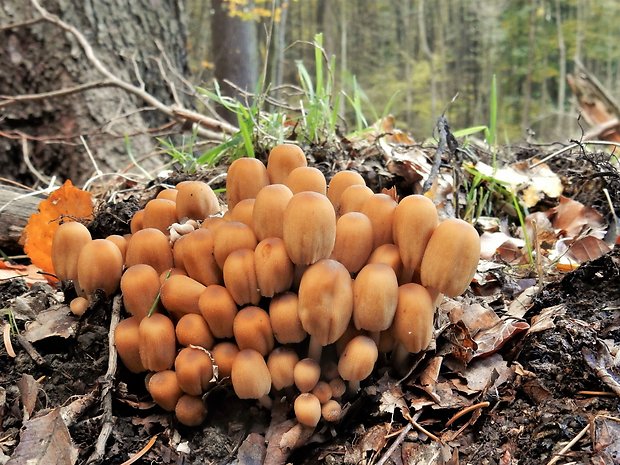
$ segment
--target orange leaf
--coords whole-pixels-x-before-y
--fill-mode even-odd
[[[23,232],[24,242],[24,250],[34,265],[49,273],[54,273],[51,258],[52,237],[61,222],[91,219],[93,212],[93,205],[91,194],[73,186],[69,179],[60,188],[55,191],[45,200],[40,203],[38,209],[39,211],[31,216]]]

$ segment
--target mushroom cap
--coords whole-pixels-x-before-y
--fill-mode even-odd
[[[72,299],[69,305],[70,311],[76,316],[81,317],[87,310],[89,306],[89,301],[85,298],[79,296],[73,299]]]
[[[176,355],[176,338],[174,324],[168,317],[162,314],[156,313],[149,317],[143,318],[139,325],[139,351],[141,362],[146,369],[152,371],[161,371],[169,369],[173,366]]]
[[[268,313],[259,307],[249,306],[240,310],[235,317],[233,327],[234,337],[240,349],[253,349],[265,356],[274,348],[274,341],[273,334]]]
[[[254,233],[250,227],[243,223],[234,221],[229,221],[219,226],[214,232],[214,256],[219,267],[223,269],[226,259],[230,253],[236,250],[245,248],[254,250],[258,242]]]
[[[438,223],[438,216],[436,207],[430,199],[422,195],[409,195],[400,200],[394,212],[393,223],[393,241],[398,246],[401,258],[408,275],[419,270],[426,247],[431,236]]]
[[[245,248],[236,250],[229,254],[224,264],[223,269],[224,282],[226,287],[237,304],[242,305],[250,304],[257,305],[260,300],[260,293],[256,274],[254,254],[254,250]]]
[[[253,212],[253,225],[254,231],[259,241],[270,237],[276,237],[283,238],[283,222],[284,212],[293,194],[289,188],[283,184],[272,184],[261,189],[256,197]]]
[[[128,238],[124,236],[114,234],[106,237],[105,239],[110,241],[116,245],[119,249],[121,253],[123,260],[123,264],[125,261],[125,259],[128,242]]]
[[[378,356],[378,350],[374,341],[370,338],[366,336],[360,335],[352,339],[347,345],[339,360],[338,367],[338,372],[343,379],[349,381],[360,381],[367,378],[372,372]]]
[[[332,390],[328,382],[322,380],[317,382],[315,386],[310,392],[315,395],[319,400],[322,405],[327,402],[331,399],[332,395]]]
[[[121,278],[120,282],[120,286],[123,296],[123,302],[126,310],[140,320],[146,316],[157,300],[160,289],[160,281],[158,272],[150,265],[142,264],[136,264],[126,269]]]
[[[313,167],[303,166],[295,168],[291,171],[286,179],[285,184],[292,192],[294,194],[305,191],[312,191],[326,196],[327,187],[325,177],[321,171]]]
[[[339,208],[338,214],[343,215],[350,212],[361,212],[363,205],[374,193],[370,188],[364,185],[359,185],[355,184],[346,188],[342,193],[340,197]]]
[[[336,238],[331,257],[344,265],[350,273],[356,273],[362,268],[369,258],[373,248],[374,237],[371,223],[367,216],[358,212],[350,212],[343,215],[337,220],[336,229]]]
[[[203,423],[207,416],[207,408],[201,397],[185,394],[179,398],[175,407],[175,415],[178,421],[185,426],[192,427],[198,426]]]
[[[393,239],[393,218],[397,203],[392,197],[386,194],[381,193],[379,194],[374,194],[367,199],[363,204],[361,211],[370,219],[373,227],[373,250],[383,244],[392,243]]]
[[[165,188],[160,191],[156,196],[156,198],[170,200],[176,202],[176,199],[178,194],[178,190],[174,188]]]
[[[244,199],[238,202],[235,206],[230,212],[229,220],[231,221],[240,222],[245,224],[249,227],[253,229],[253,211],[256,199],[252,198]]]
[[[204,393],[209,385],[213,376],[213,365],[211,357],[207,351],[201,348],[195,347],[184,347],[177,355],[174,364],[179,386],[184,392],[191,395],[198,396]]]
[[[340,420],[342,413],[342,408],[340,404],[335,400],[331,399],[324,403],[321,408],[321,412],[323,419],[329,422],[337,422]]]
[[[330,387],[332,392],[332,396],[334,399],[338,399],[344,395],[346,391],[346,385],[343,379],[338,376],[338,377],[331,379],[329,382]]]
[[[153,374],[148,380],[147,388],[155,403],[163,409],[167,411],[174,411],[179,398],[184,394],[178,384],[176,373],[171,370],[163,370]]]
[[[231,342],[224,341],[215,345],[211,351],[218,373],[218,379],[231,376],[232,366],[234,361],[239,351],[239,349],[237,345]]]
[[[217,197],[209,185],[201,181],[185,181],[178,184],[176,188],[178,192],[176,196],[176,214],[178,221],[187,218],[197,220],[201,220],[220,211],[220,207]]]
[[[254,253],[255,272],[259,290],[261,295],[267,297],[272,297],[276,294],[286,291],[290,288],[293,282],[294,274],[294,266],[287,254],[285,245],[282,239],[275,237],[263,239],[256,247]]]
[[[214,343],[214,338],[207,323],[201,314],[188,313],[182,316],[178,321],[175,327],[175,331],[177,339],[180,345],[185,346],[198,346],[207,349],[211,349]]]
[[[330,256],[334,246],[336,231],[336,219],[334,210],[332,205],[326,197],[318,193],[305,191],[293,195],[284,212],[283,227],[283,237],[289,257],[293,263],[309,265],[319,260]]]
[[[340,171],[335,174],[330,181],[327,191],[327,196],[331,203],[332,203],[337,214],[340,215],[341,205],[341,197],[344,191],[349,187],[355,185],[366,186],[365,181],[359,173],[351,170],[343,170],[345,171]]]
[[[271,184],[283,184],[292,170],[298,167],[307,166],[307,161],[304,153],[301,148],[293,144],[280,144],[272,149],[269,154],[267,162],[267,172]]]
[[[174,275],[165,280],[161,287],[160,298],[163,305],[170,313],[178,319],[185,314],[192,313],[200,314],[199,300],[201,295],[206,288],[203,284],[187,276],[181,275]]]
[[[234,390],[238,398],[243,399],[258,399],[268,394],[271,388],[271,378],[269,370],[263,357],[260,353],[252,349],[243,349],[237,355],[233,363],[231,373],[231,379]]]
[[[407,351],[413,353],[418,353],[425,349],[429,344],[432,338],[433,332],[433,320],[435,311],[435,307],[432,299],[427,290],[421,285],[413,283],[409,283],[399,287],[399,298],[392,328],[392,334],[397,341],[404,346]]]
[[[239,158],[233,161],[228,169],[226,183],[226,192],[228,207],[231,211],[239,201],[249,198],[255,198],[260,190],[269,184],[269,180],[265,166],[259,159],[243,157],[245,158]]]
[[[403,265],[400,254],[399,248],[394,244],[383,244],[373,251],[368,259],[368,264],[385,264],[389,266],[393,269],[396,276],[400,281],[403,274]]]
[[[168,234],[168,228],[177,221],[176,202],[165,199],[157,198],[148,201],[144,209],[144,215],[142,221],[142,228],[154,228],[159,230],[165,234]]]
[[[134,234],[140,230],[143,229],[144,209],[139,209],[141,210],[136,211],[133,216],[130,222],[130,230],[131,234]]]
[[[321,369],[318,362],[310,358],[306,358],[301,360],[295,365],[293,375],[295,384],[301,393],[309,392],[314,388],[320,379]]]
[[[130,317],[120,321],[116,327],[115,332],[115,344],[118,354],[126,368],[133,373],[140,373],[146,370],[140,359],[139,350],[140,341],[139,332],[139,326],[140,322],[138,318],[134,317]]]
[[[323,346],[335,342],[345,331],[351,318],[353,306],[353,292],[351,279],[348,270],[339,262],[329,259],[323,259],[308,267],[302,277],[299,290],[298,311],[301,323],[305,331],[311,335]]]
[[[450,297],[454,297],[463,293],[469,285],[475,273],[480,257],[480,239],[476,229],[470,224],[460,219],[452,218],[444,221],[438,225],[431,236],[424,253],[420,270],[421,284],[428,288],[432,288]]]
[[[298,312],[298,295],[292,292],[286,292],[272,297],[269,307],[269,313],[271,324],[275,339],[282,344],[301,342],[306,338],[307,334],[301,323]]]
[[[295,366],[299,362],[299,358],[296,352],[292,348],[286,347],[278,347],[269,354],[267,361],[267,365],[269,369],[272,381],[272,384],[275,390],[280,390],[286,387],[292,386],[295,383],[293,374]]]
[[[198,304],[201,314],[207,322],[212,333],[217,338],[229,338],[233,337],[233,322],[237,312],[237,306],[232,296],[226,287],[218,285],[210,285],[201,293]]]
[[[218,284],[222,282],[222,272],[216,261],[214,254],[214,233],[208,229],[201,228],[193,231],[183,236],[180,246],[181,250],[183,268],[187,271],[188,276],[206,286],[213,284]]]
[[[127,246],[127,250],[124,264],[128,267],[141,263],[151,265],[159,274],[173,267],[173,258],[172,251],[167,236],[159,230],[154,228],[146,228],[138,231],[132,235]]]
[[[310,427],[315,427],[321,419],[321,405],[317,397],[310,393],[302,393],[295,399],[294,406],[295,416],[300,424]]]
[[[81,250],[78,258],[77,275],[80,287],[88,295],[93,294],[97,289],[101,289],[108,296],[113,294],[119,288],[123,265],[122,254],[116,245],[110,241],[103,239],[97,239],[89,242],[84,245]]]
[[[82,248],[92,240],[89,230],[82,224],[74,221],[70,221],[61,224],[55,231],[52,242],[51,257],[55,275],[62,281],[78,279],[78,259]]]
[[[358,274],[353,283],[353,320],[356,328],[375,332],[387,330],[391,326],[398,301],[398,282],[394,271],[390,266],[383,264],[366,264]]]

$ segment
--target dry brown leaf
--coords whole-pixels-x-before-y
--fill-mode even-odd
[[[25,464],[32,465],[75,465],[78,455],[78,450],[73,444],[68,430],[60,415],[60,409],[56,408],[43,416],[37,417],[25,422],[20,435],[20,441],[6,465],[21,465]]]
[[[284,465],[288,457],[293,450],[304,445],[313,434],[314,428],[305,427],[293,420],[287,420],[277,425],[270,426],[271,434],[267,449],[263,465]]]
[[[250,433],[241,444],[237,456],[237,461],[238,465],[262,465],[265,458],[266,452],[265,438],[261,435],[257,433]]]
[[[475,353],[476,358],[485,356],[493,353],[497,351],[502,347],[512,338],[528,330],[530,326],[527,322],[514,319],[515,318],[502,318],[497,324],[490,328],[478,332],[474,337],[474,341],[477,343],[478,347]]]
[[[473,361],[461,375],[466,378],[468,387],[474,390],[481,391],[492,386],[499,386],[511,378],[514,372],[508,365],[506,361],[498,354],[492,354],[494,355]]]
[[[524,240],[511,237],[504,233],[505,232],[492,232],[494,233],[485,232],[480,236],[481,246],[481,253],[480,255],[482,259],[491,260],[498,251],[498,249],[508,243],[513,245],[518,249],[523,248],[525,244]],[[501,257],[505,262],[505,257]]]
[[[45,200],[40,203],[37,212],[31,216],[23,232],[24,250],[34,265],[49,273],[54,273],[51,257],[52,238],[61,221],[87,220],[92,217],[93,209],[92,197],[89,193],[73,186],[69,179],[60,188],[55,191]]]
[[[605,223],[602,215],[592,208],[586,206],[581,203],[563,196],[561,196],[558,206],[548,211],[549,217],[554,227],[563,237],[572,238],[576,237],[588,227],[593,231],[590,234],[602,239],[605,233],[604,228]]]
[[[20,398],[24,411],[24,422],[30,419],[35,409],[40,385],[34,378],[34,377],[28,374],[23,374],[17,383],[17,386],[20,392]]]
[[[611,251],[611,248],[602,240],[590,235],[577,240],[571,244],[567,253],[567,256],[579,264],[582,264],[588,261],[598,258]]]
[[[57,306],[45,311],[41,312],[36,316],[36,320],[29,323],[23,336],[30,342],[36,342],[51,337],[60,337],[66,339],[73,336],[79,323],[66,306]]]
[[[30,286],[35,283],[48,282],[41,273],[42,269],[34,265],[24,265],[12,264],[4,260],[0,260],[0,281],[20,277]]]

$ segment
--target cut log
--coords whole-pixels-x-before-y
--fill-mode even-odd
[[[37,211],[37,208],[40,201],[45,199],[45,196],[40,194],[34,195],[28,195],[32,191],[6,186],[0,186],[0,247],[4,252],[13,251],[20,247],[19,242],[23,230],[27,223],[30,216]]]

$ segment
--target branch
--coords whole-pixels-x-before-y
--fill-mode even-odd
[[[107,69],[95,54],[92,47],[85,37],[78,29],[62,20],[57,16],[52,14],[40,5],[38,0],[30,0],[34,7],[45,20],[72,34],[76,39],[84,51],[85,55],[92,64],[106,79],[110,84],[120,88],[144,100],[148,105],[153,107],[172,118],[181,122],[190,121],[199,124],[198,135],[209,138],[216,139],[222,139],[221,133],[226,133],[231,134],[237,132],[237,128],[227,123],[187,110],[183,110],[189,115],[193,115],[195,119],[181,118],[179,112],[172,107],[164,103],[149,93],[134,85],[116,77],[111,71]]]
[[[0,95],[0,108],[17,103],[22,102],[36,101],[40,100],[65,96],[91,89],[114,86],[117,84],[107,80],[97,81],[76,86],[37,94],[29,94],[14,96]]]

